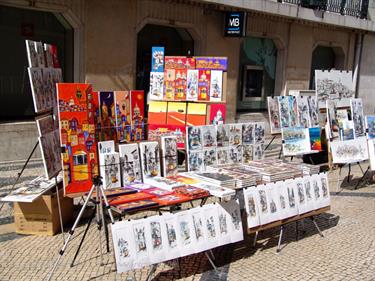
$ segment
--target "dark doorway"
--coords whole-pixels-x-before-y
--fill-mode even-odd
[[[314,50],[312,56],[311,68],[310,83],[310,89],[315,89],[315,70],[329,70],[334,68],[338,66],[337,64],[338,62],[336,56],[336,54],[334,48],[330,47],[322,46],[317,46]]]
[[[60,15],[56,15],[50,12],[46,12],[2,6],[0,6],[0,38],[3,38],[0,49],[0,121],[31,120],[34,116],[34,108],[33,103],[27,70],[28,65],[25,40],[28,39],[56,45],[58,49],[58,56],[62,69],[64,81],[73,81],[73,31]]]
[[[149,88],[149,84],[151,64],[151,50],[153,46],[165,47],[165,55],[170,56],[194,56],[194,40],[186,29],[164,26],[148,24],[138,33],[137,44],[136,89],[143,90],[148,94]]]

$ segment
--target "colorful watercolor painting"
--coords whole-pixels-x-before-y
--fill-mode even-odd
[[[366,123],[367,133],[367,137],[370,139],[375,139],[375,116],[366,116]]]
[[[199,73],[198,70],[193,69],[189,69],[188,71],[187,69],[187,87],[186,100],[190,101],[194,101],[198,100],[198,77]]]
[[[154,72],[164,72],[164,55],[165,51],[164,47],[152,47],[151,64],[151,71]]]
[[[98,92],[99,101],[99,105],[100,135],[100,140],[104,141],[105,140],[117,140],[116,127],[116,112],[115,97],[114,92]]]
[[[167,122],[167,125],[185,125],[186,123],[186,118],[187,104],[184,102],[168,102]]]
[[[174,90],[174,100],[186,101],[187,79],[187,69],[177,69],[175,73]]]
[[[174,100],[174,92],[175,84],[176,70],[174,69],[165,69],[164,76],[164,100],[170,100],[168,101]]]
[[[145,124],[144,95],[144,91],[142,90],[131,90],[130,93],[131,115],[131,139],[132,141],[136,141],[145,140],[145,131],[146,133]]]
[[[313,128],[309,128],[309,134],[310,140],[311,150],[315,150],[320,151],[322,150],[321,141],[321,132],[320,127],[311,127]]]
[[[288,128],[282,128],[283,150],[284,156],[290,156],[307,153],[311,151],[310,146],[309,134],[309,130],[307,128],[299,127],[292,127]]]
[[[198,100],[201,101],[209,101],[209,97],[210,89],[209,90],[211,75],[211,71],[209,70],[199,70],[198,83]]]
[[[196,61],[196,67],[197,69],[206,70],[218,70],[227,71],[228,63],[228,58],[224,57],[195,57]]]
[[[150,100],[161,100],[163,99],[164,91],[164,73],[156,72],[151,72],[150,75],[150,91],[149,89]]]
[[[219,70],[211,70],[211,74],[210,85],[209,90],[210,88],[210,95],[209,100],[212,101],[219,102],[222,100],[223,90],[223,72]]]
[[[115,98],[115,102],[116,108],[115,107],[116,122],[117,140],[120,142],[126,141],[130,141],[131,139],[131,111],[130,106],[131,108],[130,99],[130,95],[128,91],[115,91],[114,94]]]
[[[209,115],[209,119],[207,123],[207,124],[218,125],[225,124],[226,120],[226,104],[224,103],[213,103],[208,106]]]
[[[57,85],[58,98],[59,102],[58,109],[60,124],[60,134],[61,146],[65,148],[62,153],[63,167],[63,176],[65,193],[85,192],[91,188],[93,183],[92,178],[98,174],[97,152],[97,148],[95,136],[95,122],[94,117],[91,113],[96,111],[95,107],[92,105],[93,99],[91,84],[67,83],[61,83]]]
[[[206,123],[206,117],[207,105],[204,103],[188,103],[187,106],[186,125],[189,126],[196,126],[205,125]]]

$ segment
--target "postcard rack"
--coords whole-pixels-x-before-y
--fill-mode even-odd
[[[255,246],[257,241],[258,233],[265,230],[277,227],[280,227],[279,239],[278,242],[277,253],[281,252],[281,246],[283,235],[284,229],[286,225],[295,222],[296,224],[296,240],[298,240],[298,228],[297,226],[298,222],[303,220],[307,218],[311,219],[320,236],[324,238],[324,236],[315,220],[315,216],[326,212],[330,210],[330,206],[329,206],[322,208],[308,212],[307,213],[295,216],[282,220],[277,221],[264,225],[253,228],[248,229],[247,233],[250,234],[255,234],[253,242],[253,246]]]

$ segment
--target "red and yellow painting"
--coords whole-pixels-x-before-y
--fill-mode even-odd
[[[209,124],[216,125],[225,124],[226,118],[226,104],[224,103],[214,103],[209,105],[209,119],[207,123]]]
[[[130,93],[127,91],[115,91],[114,93],[115,97],[116,113],[116,126],[117,138],[119,142],[128,141],[132,140],[131,139],[131,114]]]
[[[132,141],[137,141],[146,139],[145,138],[145,134],[144,113],[145,115],[144,108],[144,91],[142,90],[132,90],[131,92],[130,90],[131,110],[131,133]]]
[[[186,103],[184,102],[169,102],[168,104],[167,121],[167,125],[185,125],[186,123]]]
[[[209,101],[209,90],[211,71],[209,70],[199,70],[198,81],[198,100],[201,101]]]
[[[187,79],[187,69],[183,69],[181,70],[176,70],[175,75],[175,79],[174,84],[175,88],[174,95],[174,100],[176,100],[185,101],[186,99]]]
[[[206,123],[206,113],[207,105],[204,103],[188,103],[187,110],[186,125],[189,126],[196,126],[205,125]]]
[[[60,133],[61,145],[64,149],[62,153],[64,186],[66,194],[89,191],[92,186],[92,178],[98,174],[97,149],[95,133],[95,118],[96,110],[94,98],[90,84],[68,83],[57,83],[58,101],[58,106],[60,125]]]
[[[100,133],[100,141],[113,140],[117,140],[116,128],[115,103],[114,92],[107,92],[103,91],[99,93],[99,103]]]
[[[161,101],[150,101],[149,105],[148,116],[148,124],[165,125],[166,125],[167,111],[167,102]]]

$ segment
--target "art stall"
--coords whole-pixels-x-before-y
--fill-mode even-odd
[[[44,100],[36,108],[36,112],[50,109],[50,114],[37,119],[46,175],[42,186],[47,189],[58,184],[48,183],[49,179],[62,180],[65,198],[74,197],[84,197],[82,206],[48,276],[51,280],[86,210],[92,209],[91,216],[83,233],[77,234],[81,240],[71,265],[73,266],[91,223],[97,215],[99,236],[105,235],[107,252],[111,250],[109,232],[112,236],[117,273],[150,266],[148,281],[159,263],[203,252],[216,271],[211,250],[218,247],[243,240],[246,233],[256,233],[255,240],[259,231],[274,227],[280,227],[278,252],[281,248],[284,225],[309,218],[323,236],[313,217],[330,209],[330,200],[327,173],[321,173],[312,165],[291,163],[273,159],[264,159],[264,147],[266,128],[263,122],[253,122],[229,124],[225,122],[226,104],[226,72],[229,61],[223,57],[164,57],[164,48],[154,47],[152,51],[152,71],[150,75],[149,114],[145,116],[143,91],[93,91],[92,85],[85,83],[63,83],[53,80],[52,75],[47,79],[37,71],[29,71],[32,84],[34,100]],[[318,135],[312,129],[318,124],[317,99],[287,96],[269,100],[270,107],[271,131],[283,134],[284,155],[296,155],[318,150]],[[187,157],[181,166],[178,162],[178,152],[183,149]],[[35,44],[30,52],[30,42],[26,42],[29,56],[38,50]],[[62,216],[68,211],[59,204],[59,209]],[[51,91],[39,91],[37,87],[48,87]],[[112,225],[108,230],[108,217]],[[101,254],[103,245],[99,244]]]

